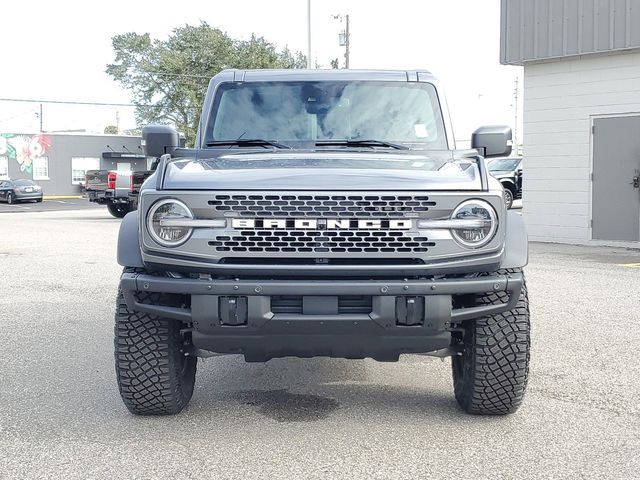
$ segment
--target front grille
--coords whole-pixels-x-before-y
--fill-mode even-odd
[[[217,252],[297,253],[424,253],[436,244],[425,237],[416,232],[400,231],[371,231],[367,230],[347,231],[289,231],[243,230],[231,235],[220,235],[208,242]]]
[[[372,312],[372,296],[345,295],[338,297],[338,309],[337,314],[341,315],[352,314],[367,314]],[[282,296],[275,296],[271,297],[271,312],[275,314],[303,314],[303,296],[284,295]]]
[[[427,211],[437,204],[427,196],[405,195],[340,195],[290,194],[282,195],[272,194],[264,195],[258,194],[232,195],[216,195],[213,200],[209,200],[208,204],[222,214],[246,217],[329,217],[344,216],[357,217],[393,217],[416,216]]]

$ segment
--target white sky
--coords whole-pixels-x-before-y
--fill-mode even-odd
[[[306,0],[232,0],[162,2],[143,0],[110,0],[103,2],[60,0],[9,0],[2,5],[0,98],[27,98],[32,99],[129,103],[132,98],[104,73],[106,64],[112,61],[111,36],[129,31],[148,32],[155,37],[165,37],[172,28],[185,24],[198,24],[201,19],[237,38],[247,38],[253,32],[283,47],[306,52]],[[312,0],[312,59],[327,68],[331,59],[339,57],[342,64],[344,49],[338,46],[338,33],[344,27],[331,15],[349,13],[351,20],[351,68],[426,69],[437,75],[445,86],[457,139],[465,141],[476,127],[485,124],[507,124],[513,127],[515,122],[514,97],[515,78],[522,77],[522,68],[499,65],[499,0]],[[121,129],[134,128],[133,109],[126,107],[70,107],[44,104],[44,130],[84,129],[101,133],[106,125],[114,124],[118,109]],[[30,133],[39,131],[38,104],[0,102],[0,132]],[[521,115],[518,130],[522,132]]]

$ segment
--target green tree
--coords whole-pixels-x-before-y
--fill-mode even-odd
[[[157,123],[174,124],[186,137],[188,145],[193,145],[200,113],[210,78],[225,68],[303,68],[306,64],[306,58],[301,52],[292,52],[288,49],[278,50],[275,45],[253,34],[249,40],[239,40],[229,37],[226,33],[203,22],[198,26],[187,25],[174,29],[166,40],[152,39],[149,34],[139,34],[132,32],[114,36],[112,42],[115,58],[114,63],[107,65],[106,72],[132,94],[136,109],[136,115],[138,124]]]
[[[116,135],[119,133],[116,125],[107,125],[104,129],[104,134]]]

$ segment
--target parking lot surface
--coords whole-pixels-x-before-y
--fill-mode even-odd
[[[63,198],[59,199],[46,199],[42,202],[34,202],[30,201],[11,204],[0,202],[0,213],[40,212],[47,211],[82,210],[100,208],[106,209],[106,207],[90,202],[85,198]]]
[[[102,209],[78,211],[0,215],[0,366],[0,479],[30,478],[287,479],[325,478],[376,479],[638,478],[640,466],[640,358],[638,354],[640,323],[640,253],[629,250],[533,244],[528,274],[533,326],[533,343],[529,389],[523,407],[509,417],[473,417],[460,412],[453,398],[449,360],[406,355],[399,363],[329,359],[285,359],[250,365],[235,356],[207,359],[199,363],[196,389],[190,406],[178,417],[146,418],[131,416],[120,401],[114,376],[112,343],[114,302],[120,268],[114,261],[119,222]]]

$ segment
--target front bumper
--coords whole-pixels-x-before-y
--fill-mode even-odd
[[[241,353],[249,361],[263,361],[274,357],[291,356],[305,357],[326,356],[349,358],[371,357],[380,360],[397,360],[400,353],[424,353],[446,348],[450,345],[450,327],[460,322],[513,309],[517,303],[524,280],[522,274],[490,275],[472,278],[450,278],[400,281],[368,280],[205,280],[163,277],[134,273],[123,273],[120,286],[129,309],[193,324],[192,341],[195,348],[218,353]],[[371,296],[371,309],[369,313],[346,314],[314,313],[272,313],[272,298],[281,295],[311,297],[321,306],[342,295]],[[499,304],[454,308],[454,297],[481,294],[489,292],[507,292],[509,301]],[[405,325],[398,321],[398,298],[422,299],[424,306],[418,324]],[[242,298],[246,308],[241,324],[230,325],[224,321],[224,304],[230,298]],[[154,298],[147,293],[179,294],[184,301],[182,307],[153,304],[144,299]]]

